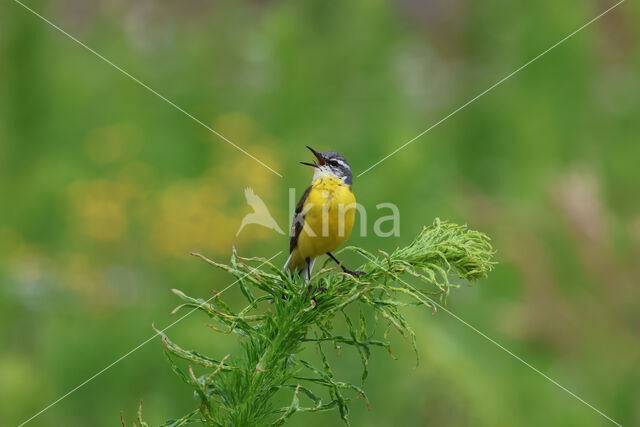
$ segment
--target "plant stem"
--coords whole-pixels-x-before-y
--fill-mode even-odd
[[[192,298],[179,291],[174,291],[184,302],[181,307],[194,307],[205,313],[223,328],[219,331],[240,335],[241,351],[227,363],[195,352],[181,349],[162,334],[167,355],[175,372],[194,389],[201,402],[199,414],[194,412],[166,424],[175,427],[196,421],[213,426],[234,426],[281,425],[297,412],[315,412],[337,409],[344,423],[348,424],[349,402],[366,395],[361,387],[334,379],[332,369],[322,350],[322,342],[352,346],[360,355],[364,381],[368,375],[368,362],[372,347],[381,347],[392,353],[386,332],[381,338],[368,324],[362,309],[373,310],[388,327],[410,337],[417,354],[415,334],[401,312],[403,307],[412,304],[425,305],[435,310],[426,295],[435,295],[444,303],[451,289],[459,286],[450,282],[450,276],[471,280],[485,277],[492,268],[493,250],[486,235],[465,227],[436,220],[433,225],[424,228],[412,243],[391,253],[380,251],[377,256],[359,248],[347,248],[369,260],[360,269],[364,274],[355,277],[337,272],[337,268],[320,270],[309,282],[298,276],[293,277],[263,259],[246,259],[234,254],[229,266],[201,257],[210,264],[228,271],[236,277],[248,305],[237,313],[217,296],[207,301]],[[317,366],[299,358],[300,351],[310,343],[317,346],[323,365]],[[274,397],[279,391],[294,390],[290,406],[273,408]],[[198,378],[190,366],[188,375],[173,361],[177,356],[208,371]],[[333,320],[337,315],[344,316],[346,332],[334,332]],[[361,308],[359,318],[353,319],[346,311],[347,307],[358,304]],[[422,287],[398,279],[403,275],[426,286]],[[328,399],[319,397],[316,389],[327,390]],[[317,331],[317,337],[308,340],[307,334],[312,328]],[[249,267],[249,262],[260,262],[265,268]]]

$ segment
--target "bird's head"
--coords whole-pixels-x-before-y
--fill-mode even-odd
[[[300,162],[303,164],[315,168],[314,179],[324,175],[334,176],[343,180],[349,187],[352,183],[352,173],[350,165],[344,157],[339,153],[335,151],[319,152],[308,146],[306,147],[313,153],[317,160],[317,163]]]

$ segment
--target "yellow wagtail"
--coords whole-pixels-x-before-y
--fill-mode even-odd
[[[350,166],[344,157],[336,151],[318,152],[307,146],[316,157],[317,163],[300,162],[315,169],[312,184],[304,192],[296,207],[290,234],[290,255],[285,264],[285,269],[305,274],[306,280],[310,279],[316,257],[326,254],[339,264],[344,272],[355,275],[361,274],[361,272],[352,271],[343,266],[331,252],[340,246],[348,239],[354,223],[356,200],[352,190],[352,172]]]

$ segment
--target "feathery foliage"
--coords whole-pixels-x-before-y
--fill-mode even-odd
[[[425,227],[411,244],[389,253],[380,250],[377,255],[355,247],[345,248],[363,256],[367,260],[360,269],[365,273],[359,277],[348,276],[335,268],[323,268],[307,283],[298,276],[292,277],[265,259],[241,257],[234,253],[230,265],[221,264],[195,253],[211,265],[225,270],[237,278],[237,283],[248,303],[241,310],[234,310],[217,295],[207,301],[190,297],[177,290],[173,292],[184,301],[175,311],[191,306],[207,315],[214,322],[213,329],[221,333],[236,334],[240,337],[241,353],[215,358],[181,348],[159,330],[168,360],[176,374],[193,388],[200,403],[199,408],[181,418],[167,422],[165,426],[180,426],[193,423],[216,426],[282,425],[297,412],[337,410],[344,423],[348,425],[349,402],[366,396],[362,386],[341,381],[336,378],[325,354],[325,347],[332,344],[352,346],[360,355],[363,367],[362,383],[368,375],[367,365],[373,346],[385,349],[393,356],[386,332],[378,337],[361,309],[359,316],[347,313],[347,307],[358,305],[372,309],[376,314],[375,318],[411,338],[415,349],[415,334],[403,316],[402,308],[410,304],[424,305],[435,311],[434,297],[444,303],[451,289],[458,286],[450,282],[450,277],[473,280],[485,277],[495,264],[491,261],[494,252],[486,235],[462,226],[436,220],[433,225]],[[316,346],[322,362],[316,365],[297,356],[305,346]],[[198,376],[190,365],[187,371],[178,366],[175,359],[183,359],[204,369],[206,373]],[[291,403],[284,407],[274,407],[274,397],[279,393],[290,393]],[[349,333],[342,335],[336,334],[333,322],[343,318]],[[412,277],[421,284],[415,286],[406,281]]]

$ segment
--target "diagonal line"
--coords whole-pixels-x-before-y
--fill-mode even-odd
[[[52,407],[108,370],[126,358],[151,341],[162,333],[169,329],[202,307],[202,306],[223,293],[237,283],[265,264],[269,262],[282,253],[282,251],[280,251],[254,269],[250,267],[251,271],[230,284],[221,291],[216,294],[170,324],[163,329],[155,333],[140,344],[121,356],[87,379],[51,403],[29,418],[21,423],[18,427],[22,427]]]
[[[431,303],[447,313],[460,322],[502,350],[552,383],[567,393],[605,418],[612,423],[620,427],[623,426],[604,413],[577,395],[573,392],[532,365],[499,343],[443,306],[408,283],[392,272],[386,269],[374,260],[363,254],[358,252],[361,255],[366,259],[381,269],[385,271],[420,295],[427,299]]]
[[[358,178],[364,174],[423,136],[430,131],[492,90],[534,62],[590,25],[605,15],[624,2],[626,0],[621,0],[577,29],[548,48],[530,60],[495,83],[435,123],[410,140],[405,143],[377,162],[372,165],[362,172],[357,175]]]
[[[72,40],[126,76],[164,101],[214,134],[263,166],[275,174],[282,178],[282,175],[247,151],[188,112],[181,107],[158,92],[111,61],[90,47],[49,20],[18,0],[13,1],[18,4]]]

